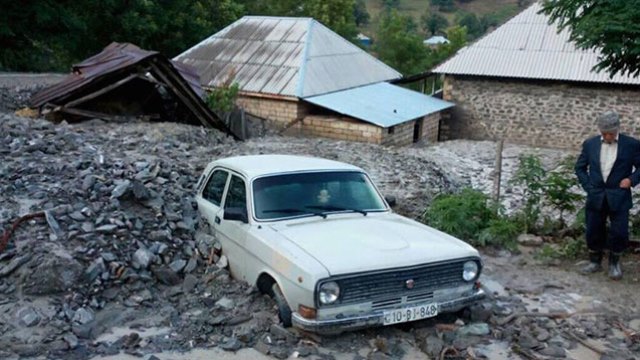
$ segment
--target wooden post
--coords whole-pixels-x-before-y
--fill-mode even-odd
[[[493,194],[495,203],[499,205],[500,197],[501,171],[502,155],[504,140],[502,139],[498,141],[496,152],[496,158],[494,172],[494,189]]]

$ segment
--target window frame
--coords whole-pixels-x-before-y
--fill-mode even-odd
[[[302,174],[324,173],[345,172],[355,172],[364,175],[376,193],[381,198],[384,209],[370,211],[370,213],[381,213],[390,212],[391,210],[385,198],[375,183],[366,172],[357,170],[333,169],[327,169],[325,170],[307,170],[291,172],[286,172],[267,174],[263,174],[250,180],[250,188],[249,188],[251,199],[250,209],[251,211],[251,219],[256,222],[262,223],[266,223],[290,220],[308,218],[310,214],[296,215],[271,219],[265,219],[257,218],[256,205],[253,200],[255,197],[253,192],[254,188],[254,182],[262,178],[276,176]],[[335,214],[343,214],[346,212],[335,212]]]
[[[225,198],[226,190],[228,186],[231,173],[229,169],[221,167],[215,167],[210,171],[208,176],[201,189],[200,194],[202,199],[219,208],[221,208]],[[206,191],[207,187],[212,179],[213,175],[218,171],[222,171],[227,174],[224,185],[222,191],[221,198],[219,204],[216,204],[212,201],[203,195],[205,191]]]
[[[244,183],[245,195],[245,207],[248,213],[250,207],[249,204],[250,196],[249,198],[249,193],[247,190],[247,181],[244,176],[234,172],[230,172],[227,181],[225,188],[225,191],[223,195],[223,200],[221,203],[220,207],[223,211],[227,209],[227,200],[231,186],[231,182],[234,176],[240,179]]]

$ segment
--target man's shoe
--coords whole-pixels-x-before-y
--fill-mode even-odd
[[[589,264],[583,267],[580,271],[584,274],[589,274],[603,271],[603,268],[601,264],[599,263],[590,262]]]
[[[622,277],[622,272],[620,264],[620,255],[618,254],[610,253],[609,260],[609,275],[610,279],[615,280],[620,280]]]
[[[589,257],[590,263],[582,268],[580,271],[584,274],[589,274],[602,271],[604,269],[601,265],[603,255],[602,252],[590,251],[589,252]]]

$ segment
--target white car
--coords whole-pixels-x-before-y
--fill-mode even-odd
[[[320,333],[336,333],[346,330],[378,325],[388,325],[433,317],[439,313],[458,311],[485,297],[478,280],[483,265],[477,251],[466,243],[425,225],[393,213],[388,204],[363,170],[349,164],[318,158],[281,155],[258,155],[225,158],[209,163],[198,183],[196,197],[200,214],[212,234],[221,244],[223,253],[227,256],[231,275],[252,284],[275,298],[282,324]]]

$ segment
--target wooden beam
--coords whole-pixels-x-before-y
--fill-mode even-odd
[[[93,99],[110,91],[138,77],[137,73],[129,75],[125,78],[120,80],[101,89],[88,95],[84,96],[69,102],[64,105],[66,107],[73,107],[77,105],[87,101]]]

